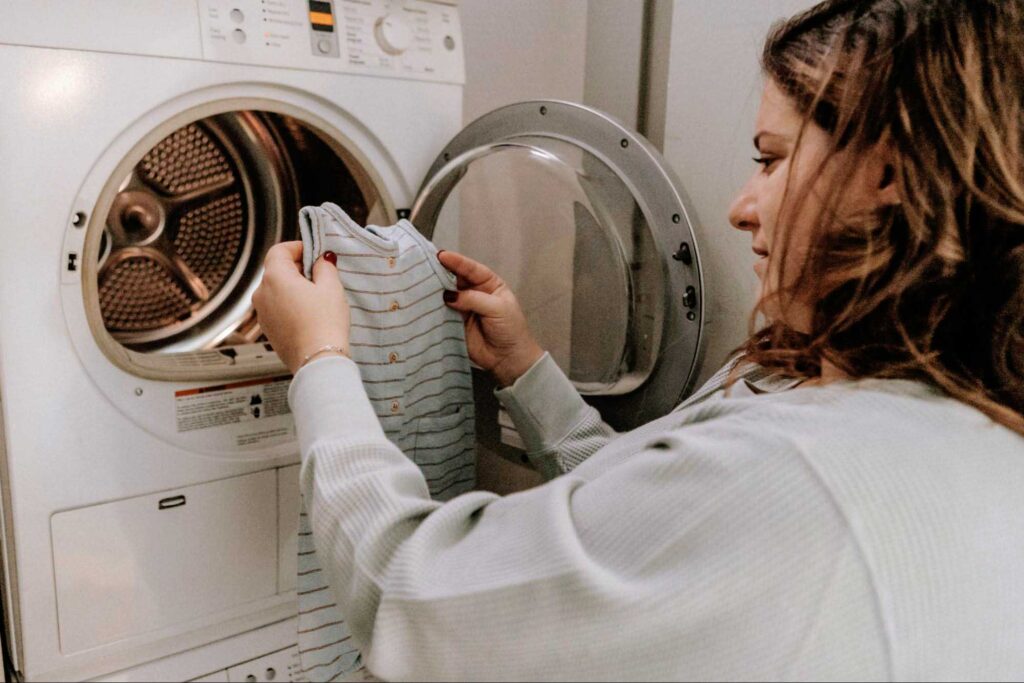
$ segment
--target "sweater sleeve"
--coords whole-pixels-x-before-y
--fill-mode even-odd
[[[495,395],[501,404],[509,413],[527,449],[527,454],[539,472],[548,480],[571,471],[620,435],[602,419],[600,413],[584,401],[571,382],[549,354],[545,354],[511,386],[495,391]],[[676,410],[692,406],[704,401],[723,390],[732,371],[743,360],[739,355],[731,359],[683,402]],[[763,379],[769,373],[752,365],[752,370],[739,376],[748,379]]]
[[[711,431],[703,424],[667,433],[628,454],[607,449],[600,459],[542,486],[503,498],[487,492],[470,492],[444,504],[430,500],[423,474],[369,420],[370,407],[354,364],[340,357],[311,363],[296,375],[290,394],[302,448],[301,484],[317,543],[337,599],[370,670],[385,680],[546,680],[724,678],[785,678],[801,658],[823,602],[839,586],[844,606],[851,590],[854,605],[872,604],[861,592],[857,561],[842,521],[827,497],[788,450],[765,435],[753,440],[745,429]],[[850,644],[871,636],[869,620],[865,633],[843,626],[844,652],[861,652]]]
[[[496,397],[509,413],[526,447],[528,456],[542,475],[549,480],[573,469],[618,436],[617,432],[603,421],[598,411],[585,403],[570,381],[549,354],[545,354],[511,386],[495,392]]]

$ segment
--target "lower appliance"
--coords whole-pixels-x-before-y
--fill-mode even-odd
[[[332,200],[360,221],[388,224],[407,215],[441,246],[460,249],[494,266],[516,290],[537,334],[588,399],[624,429],[664,413],[684,395],[700,371],[704,298],[699,247],[680,183],[648,141],[598,111],[563,102],[527,102],[500,109],[461,130],[464,69],[457,6],[442,0],[170,0],[161,3],[12,0],[0,7],[0,87],[7,103],[0,117],[0,239],[0,405],[3,425],[2,500],[4,643],[11,671],[26,679],[278,680],[302,675],[293,670],[298,453],[286,399],[289,376],[260,331],[249,305],[267,248],[295,235],[297,207]],[[501,434],[495,410],[480,410],[480,433]],[[487,379],[477,375],[478,394],[487,401]]]

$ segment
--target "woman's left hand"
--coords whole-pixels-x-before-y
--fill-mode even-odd
[[[334,264],[322,256],[314,265],[312,282],[304,277],[302,267],[302,242],[295,241],[276,244],[267,252],[263,280],[253,296],[253,304],[263,331],[280,358],[293,374],[298,370],[305,357],[327,346],[337,346],[349,354],[350,322],[350,309]]]

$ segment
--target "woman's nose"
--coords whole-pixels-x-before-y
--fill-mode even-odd
[[[756,210],[756,201],[749,182],[739,193],[734,200],[729,211],[729,220],[733,227],[740,230],[749,231],[754,231],[760,226]]]

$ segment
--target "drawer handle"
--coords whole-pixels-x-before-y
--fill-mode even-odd
[[[176,496],[165,498],[159,501],[158,505],[158,509],[163,510],[182,506],[186,504],[186,497],[183,495]]]

